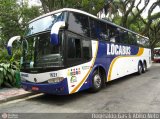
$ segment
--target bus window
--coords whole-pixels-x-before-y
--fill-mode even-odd
[[[97,21],[94,19],[90,18],[90,25],[91,29],[90,27],[91,31],[91,37],[96,39],[97,38],[97,34],[96,29],[98,25],[98,21]]]
[[[106,27],[106,23],[101,21],[95,20],[97,19],[90,18],[90,22],[91,32],[91,37],[94,38],[98,38],[100,40],[108,40],[108,36]]]
[[[149,39],[142,37],[137,35],[137,43],[139,46],[148,47],[146,48],[150,47],[150,44]]]
[[[110,41],[111,42],[115,43],[116,41],[117,39],[118,41],[118,33],[116,27],[109,25],[107,25],[107,34],[108,38]]]
[[[84,60],[89,60],[91,57],[91,41],[87,40],[82,40],[82,46],[83,56]]]
[[[150,47],[150,44],[149,39],[145,38],[145,42],[144,46],[148,48]]]
[[[81,58],[81,46],[80,39],[72,38],[68,38],[68,58]]]
[[[129,44],[129,39],[128,32],[124,30],[121,30],[121,32],[119,32],[120,41],[118,42],[124,44]]]
[[[142,48],[143,46],[146,47],[147,46],[147,47],[149,46],[149,42],[144,38],[143,37],[137,35],[137,44],[142,47]],[[148,46],[147,45],[148,45]]]
[[[106,27],[106,23],[100,21],[99,24],[100,33],[99,34],[101,40],[108,40],[108,36]]]
[[[137,38],[135,34],[129,32],[128,34],[129,36],[129,40],[128,41],[130,45],[137,45]]]
[[[88,36],[89,38],[90,34],[89,29],[88,17],[85,15],[80,14],[78,13],[70,12],[69,19],[69,30],[77,33],[81,35]]]

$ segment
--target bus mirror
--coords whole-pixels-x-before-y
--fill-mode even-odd
[[[59,33],[59,29],[65,27],[65,22],[63,21],[59,21],[57,22],[52,26],[51,31],[51,44],[56,45],[60,44],[59,43],[59,39],[58,35]]]
[[[12,50],[11,52],[12,44],[13,42],[17,40],[18,42],[21,38],[21,36],[15,36],[11,38],[10,38],[7,45],[7,50],[9,55],[12,55]]]

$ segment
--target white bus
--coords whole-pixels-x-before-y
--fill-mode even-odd
[[[153,51],[154,56],[153,61],[154,59],[154,62],[160,63],[160,47],[156,47],[155,49],[154,47],[154,53]]]
[[[10,39],[8,43],[8,51],[11,55],[11,49],[13,41],[17,40],[21,40],[22,42],[23,51],[21,59],[21,83],[23,88],[28,91],[33,91],[61,95],[70,94],[78,92],[86,89],[90,89],[95,92],[100,90],[106,82],[111,81],[130,74],[138,72],[140,74],[146,71],[151,65],[151,50],[148,48],[149,46],[148,38],[140,35],[132,31],[119,26],[105,20],[100,19],[90,14],[83,11],[68,8],[64,8],[53,12],[48,13],[37,18],[29,22],[28,32],[22,39],[20,36],[16,36]]]

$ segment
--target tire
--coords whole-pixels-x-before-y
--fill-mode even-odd
[[[90,90],[92,91],[90,92],[98,92],[102,87],[103,86],[102,75],[99,73],[98,72],[96,69],[93,74],[92,82],[92,86]]]
[[[141,75],[143,71],[143,68],[142,63],[139,62],[138,65],[138,73],[137,71],[138,75]]]
[[[147,70],[147,66],[145,62],[143,62],[143,68],[142,73],[145,73]]]

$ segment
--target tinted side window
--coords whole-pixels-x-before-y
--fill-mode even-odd
[[[96,30],[98,23],[98,21],[90,18],[90,22],[91,36],[93,38],[97,38],[97,34]]]
[[[122,31],[121,34],[121,43],[124,44],[128,44],[129,42],[128,43],[129,39],[129,36],[127,31]]]
[[[91,37],[93,38],[97,38],[101,40],[108,40],[107,37],[108,39],[107,35],[108,36],[107,34],[106,23],[101,21],[95,20],[97,19],[90,18],[90,22],[91,32]]]
[[[70,38],[68,38],[68,58],[81,58],[81,44],[80,39]]]
[[[149,39],[145,38],[142,37],[137,35],[137,44],[140,46],[146,47],[150,47]]]
[[[69,30],[70,30],[77,33],[82,35],[89,36],[90,35],[89,28],[88,16],[82,14],[71,12],[70,11],[69,20]]]
[[[106,27],[106,23],[102,22],[99,22],[98,29],[99,27],[99,36],[101,40],[108,40],[108,33]]]
[[[145,40],[144,38],[145,42],[144,46],[148,48],[150,47],[150,44],[149,39],[145,38]]]
[[[73,66],[81,64],[87,62],[91,59],[92,55],[91,44],[91,40],[87,40],[87,38],[73,33],[67,31],[67,38],[65,44],[66,42],[66,56],[65,54],[66,58],[65,56],[66,62],[65,60],[65,65],[70,67]]]
[[[118,36],[117,33],[116,27],[109,25],[107,25],[107,31],[108,37],[111,42],[116,42]]]
[[[89,60],[91,57],[91,41],[87,40],[82,40],[82,45],[83,57],[85,60]]]
[[[131,33],[129,33],[129,44],[132,45],[137,45],[137,38],[135,34]]]
[[[136,35],[130,32],[126,31],[122,29],[121,29],[117,32],[119,32],[119,38],[118,43],[126,44],[131,45],[137,45],[137,39]]]

